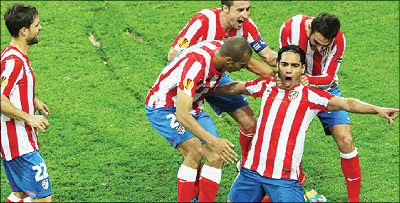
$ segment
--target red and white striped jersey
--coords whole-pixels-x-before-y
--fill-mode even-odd
[[[166,107],[176,107],[177,97],[177,88],[181,89],[184,93],[194,98],[191,113],[196,114],[200,113],[204,104],[204,98],[208,93],[214,89],[219,82],[225,70],[225,69],[220,71],[216,70],[213,61],[215,51],[222,46],[223,41],[205,41],[186,49],[177,56],[164,68],[152,88],[150,89],[146,98],[145,104],[153,108]]]
[[[318,52],[313,51],[310,45],[309,38],[307,35],[305,27],[305,21],[314,18],[300,14],[289,19],[283,23],[280,29],[280,48],[291,44],[298,45],[306,54],[307,67],[306,72],[309,76],[309,81],[311,85],[317,85],[316,87],[327,90],[337,86],[338,77],[336,76],[345,50],[346,42],[344,35],[340,29],[337,35],[326,51],[324,55],[322,55]]]
[[[246,19],[243,25],[239,30],[233,29],[230,31],[229,36],[225,34],[221,26],[220,19],[221,8],[213,8],[209,9],[205,9],[199,12],[195,15],[192,18],[181,31],[176,38],[172,46],[175,50],[179,52],[186,48],[198,43],[202,41],[211,40],[224,40],[230,37],[235,36],[242,36],[247,39],[247,40],[254,50],[257,53],[264,49],[267,45],[261,37],[257,27],[253,21],[249,18]]]
[[[309,125],[315,116],[319,113],[325,111],[329,101],[333,96],[323,90],[301,85],[297,85],[290,90],[276,87],[275,79],[270,78],[259,78],[245,84],[246,88],[254,98],[262,97],[259,117],[257,123],[257,128],[255,133],[245,162],[242,162],[242,166],[246,168],[257,172],[261,175],[269,178],[278,179],[293,179],[298,180],[303,151],[304,147],[305,135]]]
[[[1,52],[1,93],[8,97],[13,105],[17,108],[29,114],[35,115],[36,109],[34,104],[35,96],[35,78],[33,70],[29,63],[28,57],[20,52],[16,47],[8,46]],[[37,128],[32,127],[24,122],[13,119],[1,113],[1,155],[3,159],[10,160],[17,157],[39,149],[39,145],[37,133]]]

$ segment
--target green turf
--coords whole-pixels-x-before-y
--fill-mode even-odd
[[[35,5],[38,9],[43,29],[40,33],[40,43],[31,47],[29,56],[36,75],[36,96],[48,105],[52,114],[49,118],[51,125],[45,134],[39,133],[42,155],[46,161],[56,202],[66,202],[133,201],[137,202],[176,201],[176,175],[182,160],[180,154],[169,145],[152,127],[144,114],[144,99],[163,67],[167,64],[166,57],[174,38],[193,15],[204,8],[219,7],[219,1],[45,1],[28,1],[23,3]],[[359,98],[373,104],[399,108],[399,1],[253,1],[251,15],[264,39],[273,50],[277,51],[279,47],[278,38],[280,25],[287,19],[300,13],[315,16],[321,12],[331,12],[340,18],[347,45],[342,64],[338,73],[340,86],[343,96]],[[362,175],[361,201],[372,202],[399,202],[399,120],[389,126],[379,115],[363,115],[351,114],[353,139],[359,151]],[[341,171],[339,153],[335,141],[330,137],[325,135],[317,118],[311,125],[307,133],[303,163],[306,176],[305,190],[315,189],[331,201],[347,201],[345,182]],[[221,118],[214,115],[207,104],[205,109],[213,118],[220,135],[236,144],[235,152],[240,152],[237,136],[237,123],[224,113]],[[236,175],[234,165],[230,164],[223,171],[222,180],[216,201],[225,201],[231,185]],[[9,34],[3,20],[4,11],[15,1],[1,1],[1,50],[10,42]],[[11,190],[2,167],[1,172],[1,202],[5,201]],[[257,77],[251,73],[242,71],[230,74],[234,80],[250,80]],[[250,104],[257,115],[260,101],[249,97]],[[93,45],[88,38],[92,33],[100,43],[99,47]]]

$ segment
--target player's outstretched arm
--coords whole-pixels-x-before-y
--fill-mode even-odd
[[[8,97],[3,94],[1,94],[1,113],[11,118],[16,119],[16,120],[25,122],[29,125],[33,127],[37,127],[44,132],[49,127],[49,123],[45,116],[39,115],[31,115],[15,107],[8,98]]]
[[[212,91],[210,95],[219,96],[229,96],[245,94],[246,95],[251,95],[245,87],[245,82],[239,81],[235,81],[233,82],[218,86]]]
[[[234,163],[234,160],[237,161],[236,154],[231,147],[235,146],[228,140],[222,138],[218,138],[213,135],[203,128],[198,122],[190,113],[191,107],[192,109],[193,98],[185,94],[182,90],[178,88],[177,95],[177,105],[176,112],[177,120],[190,132],[197,137],[213,146],[224,162],[228,163],[229,162]]]
[[[365,114],[378,114],[384,118],[388,120],[388,123],[392,123],[397,116],[397,112],[399,112],[399,109],[393,108],[389,108],[376,106],[362,101],[358,99],[352,98],[337,97],[333,97],[329,102],[327,107],[327,111],[333,111],[344,110],[348,112],[354,113]]]

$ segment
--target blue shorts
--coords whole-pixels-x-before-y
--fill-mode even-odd
[[[330,112],[324,112],[320,113],[317,115],[321,122],[324,128],[326,136],[327,135],[331,135],[329,128],[335,125],[350,124],[351,124],[350,119],[348,112],[341,110],[340,111]],[[339,87],[336,87],[329,90],[327,91],[331,94],[337,96],[341,96],[341,93]]]
[[[214,110],[215,111],[217,115],[219,115],[223,112],[233,112],[240,108],[249,104],[246,97],[243,95],[237,95],[233,96],[209,96],[205,97],[206,100]],[[217,86],[232,82],[233,82],[229,75],[225,72]]]
[[[158,132],[176,149],[177,145],[189,139],[197,137],[184,128],[176,119],[176,107],[170,107],[152,108],[146,105],[145,108],[145,112],[148,119],[152,125],[156,130]],[[217,137],[218,135],[216,128],[210,116],[205,113],[206,112],[201,111],[198,115],[192,115],[200,124],[207,131]],[[206,142],[202,141],[202,145]]]
[[[37,198],[42,198],[52,195],[52,189],[47,171],[47,167],[45,162],[38,151],[35,151],[30,153],[22,155],[13,159],[9,161],[5,161],[3,158],[1,159],[3,164],[6,175],[10,185],[13,192],[24,192],[34,199]]]
[[[255,171],[250,170],[242,167],[241,171],[233,184],[229,194],[228,199],[232,202],[260,202],[267,193],[272,202],[305,202],[303,188],[298,180],[288,179],[273,179],[261,176],[260,174]]]

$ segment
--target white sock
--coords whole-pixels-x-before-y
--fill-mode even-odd
[[[189,167],[182,164],[178,172],[177,178],[178,177],[179,179],[186,180],[188,182],[195,182],[196,180],[197,174],[197,170]]]
[[[218,169],[207,165],[203,165],[203,168],[201,173],[201,177],[207,178],[208,179],[214,182],[219,184],[221,180],[222,170],[223,169]]]
[[[24,197],[23,202],[32,202],[32,200],[29,196],[25,198]]]
[[[22,200],[23,199],[21,199],[16,196],[15,196],[13,192],[11,192],[11,193],[8,197],[7,199],[13,202],[18,202]]]

